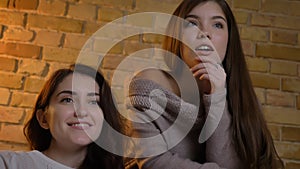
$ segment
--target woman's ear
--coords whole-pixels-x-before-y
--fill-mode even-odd
[[[36,116],[36,117],[41,127],[47,130],[48,128],[49,130],[49,125],[46,117],[47,111],[48,110],[43,111],[45,110],[40,109],[38,111],[37,109]]]

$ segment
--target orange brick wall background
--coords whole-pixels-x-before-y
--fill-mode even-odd
[[[93,33],[107,23],[120,17],[137,12],[154,11],[171,13],[182,0],[0,0],[0,149],[23,150],[28,150],[25,138],[22,133],[23,124],[29,117],[38,92],[49,75],[58,68],[65,67],[76,61],[81,48]],[[238,22],[244,50],[254,86],[257,94],[263,105],[264,112],[280,155],[284,160],[287,169],[300,169],[300,30],[300,0],[227,0],[231,6]],[[160,36],[140,34],[130,38],[115,46],[111,51],[111,57],[120,58],[140,49],[159,46],[162,40]],[[112,69],[118,61],[113,59],[105,67],[105,74],[108,78],[112,77]],[[122,90],[116,87],[115,94],[122,103]]]

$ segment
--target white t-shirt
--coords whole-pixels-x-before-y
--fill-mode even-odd
[[[40,151],[34,150],[33,151],[25,152],[4,151],[0,151],[0,169],[74,169],[69,167],[55,161],[46,156],[42,153]]]

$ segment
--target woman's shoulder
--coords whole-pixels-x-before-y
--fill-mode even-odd
[[[31,151],[0,151],[0,168],[7,169],[12,169],[31,168],[41,168],[45,167],[52,168],[66,169],[70,169],[70,168],[50,159],[43,154],[39,151],[35,150]]]
[[[33,161],[39,157],[44,155],[42,153],[36,150],[30,151],[15,151],[5,150],[1,150],[0,153],[0,157],[2,161],[17,161],[19,162],[23,160],[33,160]]]
[[[7,168],[5,169],[16,168],[14,169],[22,168],[21,164],[24,166],[22,167],[27,166],[31,163],[31,164],[35,162],[34,158],[31,157],[31,153],[32,155],[33,151],[27,151],[29,152],[21,151],[2,151],[4,150],[0,151],[0,168]]]
[[[145,70],[138,72],[135,76],[135,78],[147,80],[149,80],[159,85],[164,88],[177,94],[178,92],[178,87],[175,81],[169,73],[163,70],[151,68],[147,69],[143,69]]]
[[[0,155],[2,159],[9,158],[17,158],[25,156],[27,156],[34,151],[27,151],[29,152],[25,151],[15,151],[5,150],[1,150],[0,153]]]

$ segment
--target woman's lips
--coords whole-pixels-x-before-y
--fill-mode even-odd
[[[92,126],[90,123],[86,122],[70,122],[66,123],[69,124],[67,125],[75,129],[82,129],[80,130],[85,129],[86,129]]]
[[[214,50],[212,47],[212,46],[205,44],[204,44],[197,46],[195,49],[195,50],[198,55],[205,56],[210,55]]]

